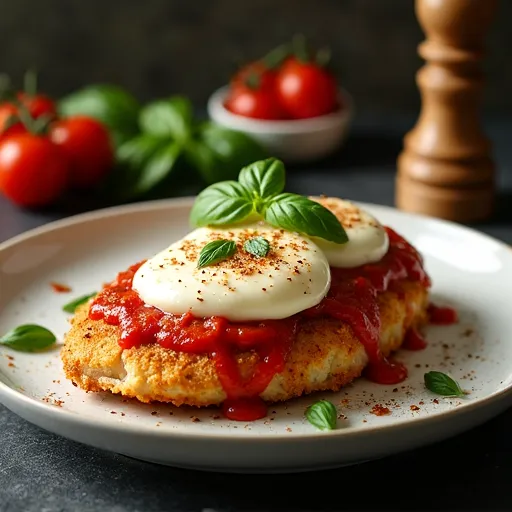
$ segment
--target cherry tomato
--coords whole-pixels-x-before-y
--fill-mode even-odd
[[[17,108],[13,104],[5,103],[0,105],[0,138],[3,137],[13,135],[17,133],[22,133],[26,132],[26,130],[22,123],[18,121],[7,128],[7,124],[10,118],[17,115]]]
[[[265,90],[274,90],[276,81],[277,73],[275,70],[270,69],[261,61],[254,61],[242,67],[232,78],[230,82],[232,88],[239,86],[245,86],[251,83],[251,81],[258,81],[253,87]]]
[[[64,191],[68,181],[68,161],[61,149],[45,137],[28,133],[22,133],[7,137],[0,142],[0,190],[6,197],[19,206],[30,207],[43,206],[54,202]]]
[[[114,154],[109,132],[103,124],[92,118],[84,116],[74,116],[57,121],[50,127],[50,138],[56,144],[67,154],[70,164],[70,176],[71,186],[81,189],[92,188],[102,180],[114,164]]]
[[[315,117],[333,112],[337,107],[337,88],[335,79],[331,73],[312,62],[302,62],[294,58],[290,58],[283,65],[279,71],[276,81],[276,90],[280,103],[292,118],[298,119]]]
[[[57,118],[57,113],[56,104],[52,99],[45,95],[41,94],[30,95],[24,92],[19,92],[17,95],[19,100],[26,106],[32,118],[38,118],[43,115],[47,115],[51,118]]]

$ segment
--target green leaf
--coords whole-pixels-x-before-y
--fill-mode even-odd
[[[457,382],[447,375],[441,372],[435,371],[431,371],[424,374],[424,382],[427,389],[437,394],[448,397],[459,397],[466,395]]]
[[[0,338],[0,343],[18,351],[32,352],[46,348],[54,344],[56,340],[56,336],[49,330],[41,326],[33,324],[25,324],[17,327],[10,331]]]
[[[305,234],[311,236],[322,238],[326,240],[340,244],[345,244],[348,240],[347,234],[339,221],[334,214],[322,205],[303,196],[289,193],[283,193],[271,199],[267,204],[264,211],[264,218],[272,226]]]
[[[270,243],[264,238],[260,236],[249,239],[243,244],[244,250],[257,257],[265,257],[268,253],[270,249]]]
[[[143,134],[125,142],[117,150],[118,167],[115,172],[110,174],[107,186],[107,192],[110,196],[114,196],[126,200],[136,197],[141,194],[144,188],[144,175],[147,171],[147,167],[152,159],[169,147],[169,141],[151,135]]]
[[[180,145],[176,143],[172,143],[167,146],[159,149],[147,160],[140,173],[137,180],[132,189],[134,195],[141,195],[149,191],[166,178],[168,174],[172,171],[181,151]]]
[[[321,400],[309,406],[306,410],[306,418],[311,424],[320,430],[326,431],[327,430],[332,430],[336,428],[337,412],[336,407],[330,402],[326,400]]]
[[[143,132],[153,135],[163,137],[172,137],[179,141],[186,140],[190,135],[192,127],[193,115],[192,105],[188,99],[177,96],[165,100],[161,100],[150,103],[141,110],[139,120],[140,126]]]
[[[197,268],[201,268],[205,266],[212,265],[230,257],[236,252],[237,247],[235,241],[221,240],[216,240],[205,245],[201,251],[198,261]]]
[[[253,210],[253,205],[252,201],[244,187],[235,181],[223,181],[210,186],[203,190],[197,197],[192,208],[190,218],[191,224],[197,227],[211,225],[222,225],[235,223],[243,220],[249,216]]]
[[[254,162],[241,170],[239,176],[239,182],[243,185],[255,196],[263,199],[267,199],[282,192],[285,186],[285,170],[283,162],[275,158],[270,158]]]
[[[196,159],[192,158],[189,160],[197,165],[197,169],[205,181],[209,184],[227,180],[236,180],[241,168],[268,156],[259,144],[249,136],[243,133],[225,128],[210,122],[206,122],[199,129],[196,144],[202,146],[202,154]]]
[[[93,292],[95,293],[88,294],[77,298],[72,301],[71,301],[63,306],[63,311],[70,313],[74,313],[78,307],[79,306],[87,302],[92,298],[97,295],[97,292]]]
[[[61,99],[58,104],[58,110],[61,117],[67,117],[77,115],[86,115],[97,119],[106,125],[109,129],[114,141],[117,146],[139,133],[138,120],[140,105],[134,97],[119,87],[106,84],[98,84],[83,88]]]

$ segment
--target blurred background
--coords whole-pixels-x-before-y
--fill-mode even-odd
[[[51,95],[62,96],[88,83],[107,82],[122,85],[142,101],[171,93],[185,93],[199,107],[203,106],[212,90],[225,83],[239,62],[258,57],[299,31],[316,43],[330,45],[333,53],[332,64],[341,82],[356,100],[358,116],[379,115],[414,115],[420,105],[414,81],[414,74],[422,62],[417,55],[416,46],[424,38],[414,15],[414,2],[410,0],[319,0],[304,2],[296,0],[262,0],[247,2],[236,0],[187,1],[179,0],[46,0],[42,2],[31,0],[2,1],[0,21],[0,58],[3,70],[19,81],[26,67],[35,66],[40,70],[40,85]],[[511,114],[512,108],[512,68],[506,64],[512,44],[512,2],[502,1],[488,37],[488,55],[484,65],[487,77],[484,106],[489,115]]]

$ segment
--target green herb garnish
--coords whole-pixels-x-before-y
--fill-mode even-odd
[[[435,371],[431,371],[424,374],[424,382],[427,389],[437,394],[448,397],[459,397],[466,395],[457,382],[447,375],[441,372]]]
[[[298,194],[282,193],[285,185],[285,170],[282,161],[272,158],[255,162],[241,170],[238,181],[225,181],[207,187],[198,195],[192,209],[190,219],[194,226],[218,226],[240,222],[252,215],[257,215],[272,226],[320,238],[340,244],[346,243],[348,238],[343,226],[332,212],[320,204]]]
[[[56,336],[49,330],[41,326],[33,324],[25,324],[17,327],[0,337],[0,343],[18,351],[31,352],[44,349],[54,344],[56,340]]]
[[[243,246],[245,251],[255,256],[260,258],[265,257],[268,253],[270,249],[270,244],[264,237],[259,236],[250,239],[245,242]]]
[[[64,305],[62,309],[66,312],[70,313],[74,313],[76,311],[77,307],[85,303],[97,294],[97,292],[96,292],[89,294],[79,297],[68,303]]]
[[[320,430],[332,430],[336,428],[337,412],[336,407],[330,402],[326,400],[321,400],[307,407],[305,415],[308,421],[314,426]]]
[[[205,266],[212,265],[230,257],[235,253],[237,248],[235,242],[226,240],[217,240],[210,242],[203,247],[200,253],[198,261],[197,268],[201,268]]]

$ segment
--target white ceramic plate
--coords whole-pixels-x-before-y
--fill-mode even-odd
[[[428,327],[429,348],[420,352],[399,352],[398,359],[405,361],[411,374],[403,386],[379,386],[362,379],[338,393],[322,393],[271,407],[270,417],[248,424],[232,422],[220,418],[216,409],[177,408],[167,405],[145,405],[105,393],[87,394],[65,381],[57,349],[40,354],[23,354],[0,346],[0,399],[8,408],[31,422],[60,435],[107,450],[163,464],[212,470],[251,472],[275,472],[327,468],[369,460],[440,440],[468,429],[496,415],[512,403],[512,317],[511,313],[512,251],[502,243],[463,227],[374,205],[362,205],[406,237],[425,254],[427,268],[433,279],[433,298],[437,303],[455,306],[461,314],[460,324],[448,327]],[[39,323],[55,331],[61,339],[67,328],[68,316],[60,308],[72,298],[94,291],[128,265],[151,255],[187,232],[190,198],[125,206],[82,215],[39,228],[0,245],[0,333],[23,323]],[[338,430],[319,433],[303,418],[306,406],[322,397],[333,401],[339,408]],[[423,374],[430,369],[450,373],[469,393],[464,399],[448,399],[435,396],[423,387]],[[52,280],[72,286],[72,293],[56,294],[49,285]],[[390,414],[379,416],[371,412],[375,406],[388,407]]]

